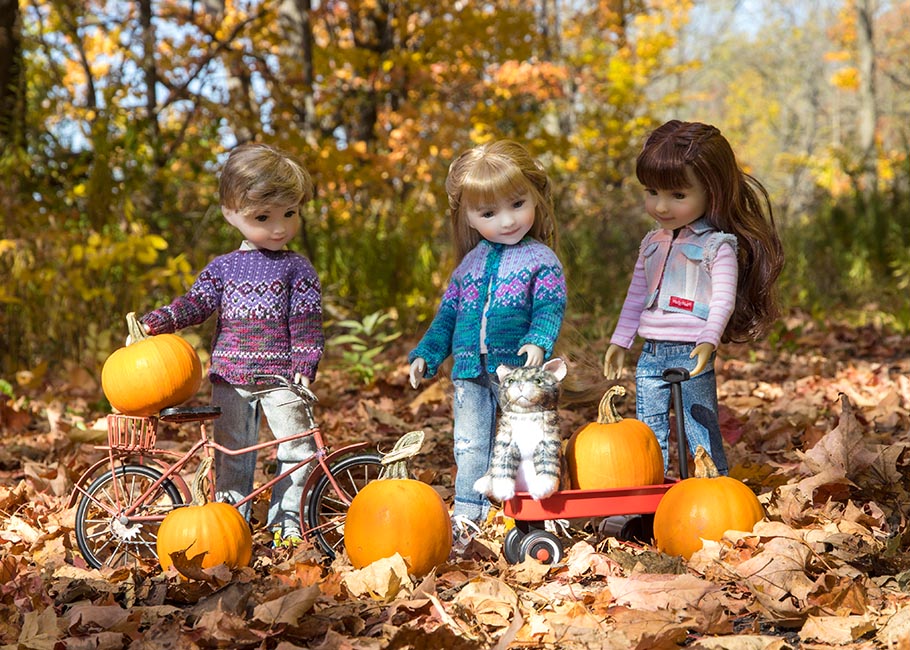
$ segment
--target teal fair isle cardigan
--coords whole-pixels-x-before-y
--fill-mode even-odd
[[[567,291],[562,266],[552,249],[530,237],[526,237],[516,245],[493,244],[484,239],[468,253],[453,273],[436,315],[418,346],[408,356],[409,363],[419,357],[427,361],[426,378],[434,376],[442,362],[451,354],[454,358],[452,379],[476,378],[486,372],[494,372],[500,364],[516,367],[523,365],[524,359],[516,354],[524,344],[533,344],[543,349],[546,357],[551,355],[560,329],[566,305]],[[485,305],[486,309],[485,343],[487,351],[485,369],[481,364],[481,332]]]

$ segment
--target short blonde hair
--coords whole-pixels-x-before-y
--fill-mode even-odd
[[[535,220],[528,234],[555,249],[557,236],[550,181],[542,165],[519,143],[509,140],[500,140],[489,144],[479,146],[460,155],[450,166],[445,185],[449,204],[457,261],[461,261],[466,254],[479,243],[481,236],[469,224],[465,214],[466,210],[497,202],[504,197],[517,197],[530,192],[535,200]]]
[[[300,162],[286,152],[262,143],[247,143],[233,148],[221,173],[219,192],[221,207],[241,213],[267,206],[282,206],[299,205],[312,199],[314,191],[312,179]]]

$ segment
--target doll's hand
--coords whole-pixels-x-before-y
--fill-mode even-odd
[[[694,376],[703,371],[709,362],[711,356],[716,349],[714,345],[709,343],[703,343],[696,346],[690,354],[690,358],[698,358],[696,365],[690,373],[690,376]]]
[[[298,372],[299,373],[295,373],[294,379],[293,383],[304,387],[309,389],[310,383],[309,378]]]
[[[417,357],[410,363],[409,377],[409,381],[412,388],[417,389],[426,371],[426,363],[423,358]]]
[[[623,369],[625,354],[625,349],[615,344],[610,344],[605,354],[603,372],[604,376],[608,379],[615,380],[620,379]]]
[[[525,367],[532,366],[539,366],[543,363],[544,357],[544,350],[538,346],[531,344],[525,344],[519,349],[518,354],[520,356],[524,354],[528,354],[525,363]]]

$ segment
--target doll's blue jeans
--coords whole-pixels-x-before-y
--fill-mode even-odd
[[[496,419],[499,400],[499,380],[495,374],[486,373],[479,377],[471,379],[453,379],[454,390],[453,409],[454,431],[454,453],[456,465],[455,492],[453,515],[465,517],[475,522],[483,522],[491,506],[485,495],[474,491],[474,483],[486,473],[490,463],[496,426]]]
[[[671,367],[693,368],[697,360],[689,357],[696,345],[689,343],[646,340],[638,362],[636,372],[636,417],[650,427],[657,437],[663,454],[665,471],[669,465],[668,444],[670,431],[669,409],[671,402],[670,385],[662,379],[663,371]],[[698,445],[703,446],[711,457],[720,473],[726,475],[729,471],[719,424],[716,380],[714,365],[715,356],[713,354],[707,367],[699,374],[682,383],[682,394],[685,429],[689,453],[693,454]]]
[[[280,439],[315,427],[301,403],[290,390],[277,390],[256,397],[252,393],[268,387],[264,385],[234,385],[213,381],[212,404],[221,408],[222,414],[214,423],[214,439],[229,449],[236,449],[258,444],[261,419],[264,415],[273,435]],[[216,500],[235,503],[253,491],[257,459],[256,451],[240,455],[231,455],[215,451]],[[273,529],[299,529],[301,496],[306,481],[315,464],[309,463],[272,487],[268,518],[268,526]],[[314,439],[309,436],[277,445],[277,475],[317,451]],[[241,514],[248,519],[250,514],[250,502],[240,507]]]

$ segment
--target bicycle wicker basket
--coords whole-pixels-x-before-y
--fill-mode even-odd
[[[117,414],[107,415],[108,440],[110,448],[127,451],[148,450],[155,447],[157,435],[158,418],[153,416],[147,417],[128,416]]]

